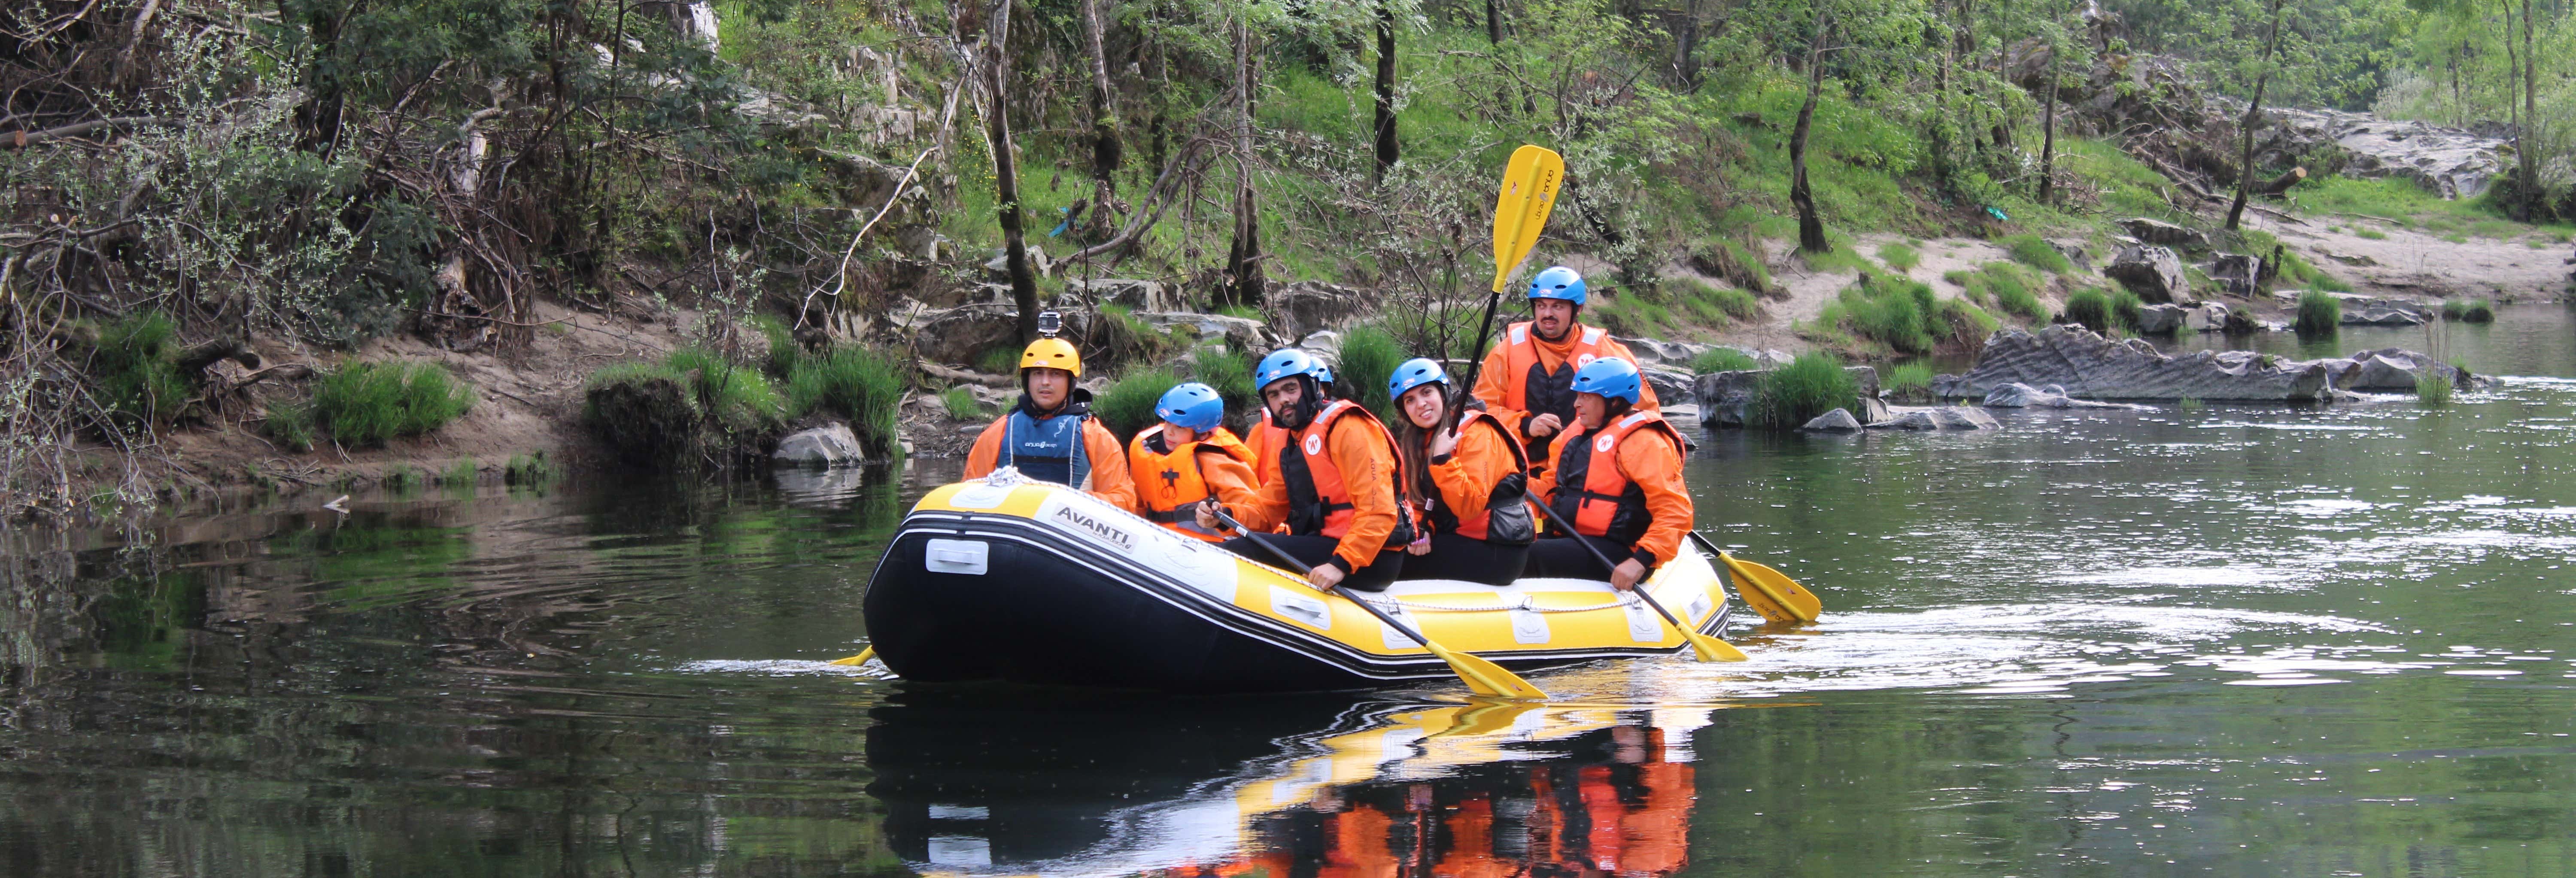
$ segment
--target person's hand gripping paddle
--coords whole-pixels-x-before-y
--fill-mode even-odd
[[[1691,644],[1698,659],[1704,662],[1717,661],[1738,662],[1747,660],[1748,656],[1739,649],[1716,637],[1694,631],[1658,602],[1644,582],[1639,582],[1632,591],[1658,614]],[[1532,501],[1531,505],[1535,506],[1558,528],[1585,547],[1607,571],[1616,569],[1616,565],[1550,506]]]

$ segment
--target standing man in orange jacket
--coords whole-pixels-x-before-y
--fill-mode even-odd
[[[1231,511],[1238,522],[1300,561],[1312,565],[1306,579],[1319,588],[1347,587],[1365,591],[1382,591],[1401,571],[1405,546],[1414,540],[1413,518],[1400,501],[1402,491],[1394,441],[1386,427],[1364,407],[1350,401],[1327,399],[1311,371],[1311,356],[1290,349],[1265,358],[1254,380],[1274,423],[1285,431],[1289,442],[1277,454],[1261,461],[1262,483],[1253,502]],[[1231,552],[1258,560],[1271,560],[1247,535],[1224,544]],[[1212,531],[1220,526],[1213,499],[1201,504],[1196,523]],[[1284,522],[1288,535],[1265,534]]]
[[[1531,482],[1532,496],[1549,505],[1578,532],[1563,539],[1543,539],[1531,546],[1526,576],[1584,578],[1607,577],[1614,589],[1629,590],[1674,556],[1693,527],[1694,509],[1682,476],[1685,441],[1656,411],[1638,408],[1643,382],[1634,364],[1617,358],[1602,358],[1581,368],[1570,383],[1575,397],[1575,421],[1559,442],[1554,467]],[[1616,565],[1608,572],[1578,540],[1588,540]]]
[[[1014,466],[1029,479],[1070,485],[1130,511],[1137,507],[1136,493],[1120,441],[1088,413],[1090,393],[1074,386],[1082,371],[1078,350],[1062,339],[1044,336],[1025,347],[1019,371],[1024,393],[1013,408],[981,433],[969,453],[962,479],[980,479],[1002,466]]]
[[[1574,394],[1569,387],[1577,370],[1598,359],[1615,358],[1636,364],[1635,354],[1601,328],[1582,325],[1578,320],[1589,293],[1581,274],[1566,266],[1554,266],[1538,274],[1527,293],[1534,319],[1508,325],[1501,344],[1492,349],[1481,366],[1473,395],[1487,405],[1490,414],[1519,433],[1532,457],[1543,462],[1552,460],[1551,442],[1573,419]],[[1653,411],[1660,406],[1651,387],[1645,387],[1635,407]]]

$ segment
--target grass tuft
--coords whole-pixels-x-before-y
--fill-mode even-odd
[[[1900,242],[1890,242],[1880,247],[1877,253],[1878,258],[1890,268],[1901,273],[1908,273],[1921,263],[1921,255],[1913,246]]]
[[[117,428],[131,434],[143,434],[170,422],[193,388],[177,367],[176,326],[166,315],[142,312],[99,328],[88,368],[97,381],[99,401],[108,410]]]
[[[2100,289],[2085,289],[2069,295],[2058,318],[2061,323],[2080,325],[2096,333],[2108,335],[2112,321],[2109,299]]]
[[[1839,359],[1830,353],[1816,352],[1799,356],[1788,365],[1764,374],[1747,417],[1750,426],[1774,430],[1794,430],[1815,417],[1835,408],[1856,408],[1858,404],[1858,386]]]
[[[2297,314],[2294,325],[2296,332],[2302,335],[2331,335],[2337,332],[2340,322],[2340,300],[2324,291],[2311,290],[2301,294],[2297,302]]]
[[[1895,366],[1889,370],[1885,383],[1886,390],[1892,395],[1907,399],[1929,398],[1934,372],[1928,364],[1908,363]]]
[[[434,430],[462,416],[471,408],[473,393],[441,364],[399,361],[395,362],[351,364],[323,375],[310,405],[310,426],[347,447],[379,447],[392,438],[415,436]]]
[[[1394,417],[1393,407],[1385,388],[1396,367],[1408,357],[1394,335],[1374,324],[1356,326],[1343,337],[1335,372],[1336,381],[1344,394],[1364,405],[1391,423]]]
[[[1094,397],[1090,411],[1124,443],[1138,432],[1158,422],[1153,412],[1156,402],[1181,380],[1173,371],[1161,366],[1144,366],[1124,373],[1108,387]]]
[[[2013,260],[2048,273],[2063,274],[2072,270],[2072,263],[2051,244],[2034,233],[2003,237],[1997,242],[2005,248]]]
[[[1963,296],[1969,301],[1980,306],[1991,306],[2006,313],[2034,321],[2046,320],[2050,315],[2036,293],[2045,283],[2045,279],[2030,268],[2012,262],[1991,262],[1973,271],[1954,271],[1945,275],[1945,279],[1964,288]]]
[[[2455,391],[2454,381],[2437,370],[2428,368],[2417,374],[2415,388],[2418,401],[2424,406],[2435,407],[2447,405],[2451,400]]]
[[[969,388],[961,385],[951,387],[941,394],[940,400],[949,418],[960,420],[979,420],[987,415],[986,409]]]
[[[2442,311],[2444,319],[2460,322],[2485,323],[2494,321],[2495,316],[2494,307],[2491,301],[2485,299],[2471,300],[2449,299],[2443,302]]]
[[[891,459],[902,455],[897,419],[898,409],[908,383],[906,375],[891,355],[864,346],[840,345],[822,354],[798,358],[787,378],[787,412],[793,415],[822,409],[847,417],[865,452],[872,458]],[[718,407],[719,412],[742,411],[751,407]]]
[[[1753,357],[1737,349],[1725,347],[1715,347],[1698,355],[1692,362],[1691,367],[1694,374],[1706,374],[1728,371],[1742,371],[1756,369],[1758,365]]]

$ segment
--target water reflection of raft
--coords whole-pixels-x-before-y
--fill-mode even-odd
[[[968,482],[934,489],[906,517],[873,574],[863,610],[876,653],[895,673],[916,681],[988,680],[1199,691],[1255,692],[1362,688],[1406,681],[1455,679],[1445,663],[1341,597],[1320,593],[1292,575],[1169,531],[1080,492],[1045,483],[999,484]],[[1406,581],[1369,598],[1440,643],[1524,671],[1606,658],[1672,654],[1687,644],[1649,608],[1597,581],[1533,578],[1504,589],[1456,581]],[[1704,634],[1725,626],[1731,612],[1725,583],[1707,557],[1688,549],[1646,583],[1662,604]]]

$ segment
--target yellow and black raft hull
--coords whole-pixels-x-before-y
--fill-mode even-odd
[[[1368,599],[1448,648],[1475,653],[1517,672],[1603,659],[1669,654],[1688,648],[1684,639],[1642,602],[1625,598],[1600,581],[1530,578],[1505,589],[1457,581],[1405,581],[1377,594],[1321,593],[1296,575],[1178,534],[1075,490],[1047,483],[965,482],[934,489],[906,516],[872,576],[862,607],[872,646],[890,670],[910,680],[932,682],[985,680],[1208,692],[1262,692],[1354,689],[1455,678],[1444,662],[1348,600]],[[1663,605],[1702,634],[1724,627],[1732,611],[1724,579],[1708,558],[1689,546],[1645,583]]]

